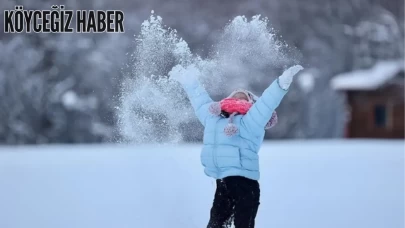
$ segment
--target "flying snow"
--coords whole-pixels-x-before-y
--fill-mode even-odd
[[[276,77],[269,75],[270,69],[284,67],[296,61],[291,48],[277,37],[275,31],[269,27],[268,19],[255,16],[249,21],[245,16],[236,16],[220,33],[216,42],[207,58],[203,58],[191,52],[187,43],[180,37],[175,30],[163,25],[161,17],[155,16],[152,11],[150,18],[142,23],[141,30],[135,41],[136,47],[131,64],[131,73],[124,81],[121,89],[120,106],[118,110],[119,128],[121,134],[127,141],[137,143],[176,143],[183,140],[181,128],[195,119],[194,115],[186,95],[180,85],[168,79],[168,73],[175,64],[187,65],[195,64],[201,72],[200,81],[211,94],[220,95],[241,87],[246,88],[253,82],[261,81],[265,78],[271,79]]]

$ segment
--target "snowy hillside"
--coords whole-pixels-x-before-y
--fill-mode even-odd
[[[199,162],[199,145],[159,146],[90,145],[92,146],[60,146],[0,147],[0,228],[205,228],[207,222],[215,188],[214,181],[205,176]],[[404,228],[404,143],[399,141],[281,141],[268,143],[260,151],[262,176],[261,181],[261,199],[256,228]]]

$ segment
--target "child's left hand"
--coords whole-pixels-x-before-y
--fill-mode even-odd
[[[180,82],[182,84],[187,84],[195,82],[200,75],[201,73],[197,67],[193,64],[190,65],[185,68],[179,64],[175,66],[174,66],[168,75],[169,75],[169,79],[172,80]]]
[[[296,65],[291,67],[285,71],[283,73],[278,79],[279,81],[279,85],[282,89],[287,90],[288,90],[289,87],[293,80],[293,77],[300,71],[304,69],[301,65]]]

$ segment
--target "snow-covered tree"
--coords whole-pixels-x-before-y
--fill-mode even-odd
[[[114,96],[118,94],[118,89],[121,76],[120,69],[126,59],[125,53],[129,43],[127,36],[120,34],[71,34],[33,33],[31,34],[3,34],[3,38],[0,42],[1,51],[0,58],[0,97],[1,115],[0,126],[0,139],[2,143],[37,143],[58,142],[62,143],[93,142],[105,141],[112,137],[114,126]],[[28,1],[23,1],[24,7],[38,9],[50,8],[50,2],[43,1],[32,4]],[[79,7],[75,1],[66,1],[64,5]]]
[[[350,35],[352,35],[354,40],[354,68],[361,68],[370,67],[373,65],[379,60],[396,59],[400,58],[403,53],[403,37],[401,33],[399,24],[392,13],[379,6],[375,6],[370,15],[369,15],[357,23]]]

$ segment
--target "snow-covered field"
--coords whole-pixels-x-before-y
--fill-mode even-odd
[[[204,228],[207,222],[215,188],[215,182],[204,175],[199,160],[200,145],[186,145],[174,146],[83,145],[71,146],[0,147],[0,228]],[[340,141],[287,141],[271,142],[264,145],[261,151],[261,204],[257,218],[257,228],[404,228],[404,141]]]

